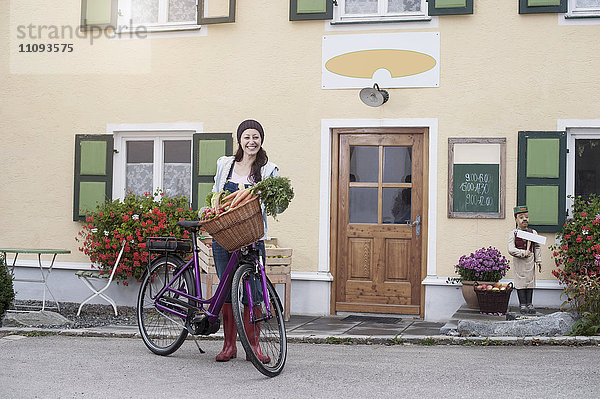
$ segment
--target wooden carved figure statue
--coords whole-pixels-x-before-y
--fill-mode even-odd
[[[514,215],[516,224],[516,228],[512,230],[508,233],[508,251],[513,257],[514,285],[517,291],[521,314],[536,314],[536,311],[532,303],[533,293],[535,286],[535,269],[537,264],[538,271],[541,272],[541,243],[545,242],[545,237],[539,236],[536,231],[529,228],[529,216],[527,206],[518,206],[514,208]]]

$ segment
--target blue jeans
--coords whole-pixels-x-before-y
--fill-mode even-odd
[[[226,269],[228,263],[232,254],[222,247],[213,239],[212,242],[213,257],[217,274],[220,280]],[[262,290],[259,282],[257,280],[256,284],[253,284],[252,291],[253,298],[262,297]],[[262,240],[255,243],[263,260],[266,264],[266,254],[264,242]],[[225,300],[226,303],[231,303],[231,292],[229,292]]]

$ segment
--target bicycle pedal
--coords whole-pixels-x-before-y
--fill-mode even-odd
[[[195,313],[197,314],[193,315],[190,321],[191,324],[199,324],[204,322],[204,321],[207,317],[205,313]]]

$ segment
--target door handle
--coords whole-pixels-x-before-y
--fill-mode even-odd
[[[415,219],[412,223],[409,224],[414,227],[415,227],[415,233],[418,238],[420,236],[421,228],[421,216],[419,215],[417,215]]]

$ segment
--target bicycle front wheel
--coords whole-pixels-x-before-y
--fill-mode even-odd
[[[171,280],[177,270],[184,265],[183,260],[175,257],[169,257],[168,261],[164,258],[159,258],[147,269],[142,278],[142,282],[138,296],[137,311],[138,327],[144,343],[153,353],[165,356],[173,353],[182,345],[188,334],[184,319],[166,311],[157,309],[155,305],[155,299],[160,292]],[[177,278],[170,286],[193,295],[193,279],[191,273],[188,269]],[[179,295],[167,291],[162,296],[166,301],[170,298],[186,300]],[[169,305],[181,313],[187,314],[187,309],[180,305]]]
[[[283,369],[287,355],[287,340],[281,303],[276,291],[271,282],[267,279],[267,285],[270,310],[270,317],[267,311],[264,298],[268,295],[262,294],[260,275],[256,273],[253,265],[246,264],[240,266],[234,276],[232,286],[232,302],[233,314],[237,330],[248,359],[260,372],[269,377],[277,376]],[[253,298],[250,304],[249,297]]]

